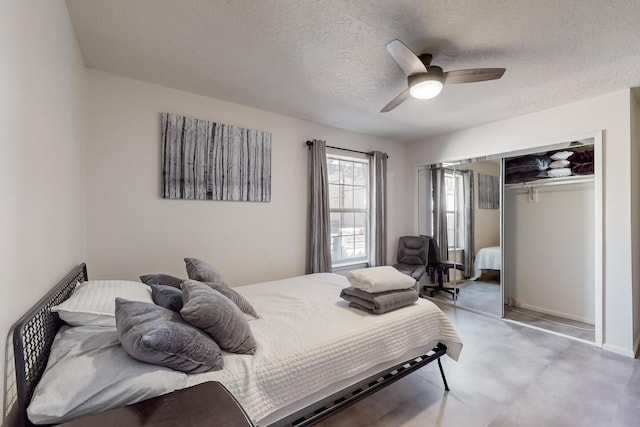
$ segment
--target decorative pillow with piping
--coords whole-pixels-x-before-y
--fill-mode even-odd
[[[237,292],[231,287],[225,284],[209,282],[204,282],[204,284],[217,291],[228,298],[239,307],[242,312],[255,318],[259,318],[258,314],[254,308],[242,295]]]
[[[249,324],[242,312],[234,303],[225,296],[204,284],[192,280],[182,283],[183,295],[183,307],[180,313],[183,319],[202,330],[215,340],[222,350],[234,353],[249,354],[255,354],[256,344]]]
[[[187,373],[197,373],[223,369],[223,364],[222,354],[218,345],[205,333],[184,321],[179,314],[154,304],[127,300],[120,298],[116,298],[116,325],[120,342],[127,353],[139,361],[170,368]]]
[[[150,285],[152,292],[152,298],[155,304],[175,312],[179,313],[183,306],[182,293],[181,289],[178,289],[170,286],[162,285]]]
[[[59,424],[80,416],[105,411],[154,397],[172,390],[187,387],[187,374],[170,369],[138,361],[130,356],[123,348],[118,338],[118,333],[115,327],[88,326],[74,326],[63,325],[58,332],[52,344],[46,368],[36,386],[27,411],[28,419],[35,424]]]
[[[202,282],[210,282],[226,284],[226,282],[217,270],[209,264],[196,258],[184,258],[189,279],[190,279]]]
[[[164,274],[149,274],[147,275],[140,276],[140,280],[144,283],[148,285],[162,285],[169,286],[180,289],[180,286],[184,279],[178,278],[170,275]]]

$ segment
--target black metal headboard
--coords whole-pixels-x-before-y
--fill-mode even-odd
[[[87,272],[85,263],[77,266],[50,291],[15,324],[12,329],[15,366],[17,399],[18,409],[17,414],[19,418],[20,425],[31,425],[26,417],[26,409],[31,399],[35,387],[42,375],[47,363],[52,343],[57,332],[64,323],[55,312],[51,312],[51,308],[69,298],[77,283],[87,280]]]

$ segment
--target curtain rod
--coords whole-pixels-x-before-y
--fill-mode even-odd
[[[453,172],[466,172],[470,170],[468,169],[456,169],[449,167],[443,166],[439,166],[434,164],[429,166],[429,170],[436,169],[442,169],[446,171]]]
[[[338,147],[326,145],[326,148],[336,149],[339,150],[357,153],[363,154],[371,156],[374,154],[371,152],[367,152],[356,150]],[[313,141],[308,140],[306,143],[307,146],[310,147],[313,145]],[[386,155],[387,159],[390,156]]]

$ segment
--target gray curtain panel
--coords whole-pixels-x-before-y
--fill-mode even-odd
[[[440,250],[440,257],[443,261],[448,259],[448,237],[447,228],[446,205],[445,170],[442,168],[433,168],[431,171],[432,190],[433,200],[433,235]]]
[[[309,174],[308,207],[307,248],[306,273],[331,272],[330,229],[330,210],[329,203],[326,146],[325,141],[313,140],[309,150],[309,162],[308,166]]]
[[[464,278],[474,277],[473,260],[474,262],[475,234],[474,226],[475,216],[474,177],[474,173],[471,169],[463,172],[463,186],[464,208],[464,223],[465,231],[464,254]]]
[[[370,266],[381,266],[386,265],[386,250],[387,198],[386,194],[387,188],[387,173],[386,168],[387,158],[387,154],[377,151],[373,151],[372,164],[370,168],[371,195],[370,214],[371,231],[370,242]]]

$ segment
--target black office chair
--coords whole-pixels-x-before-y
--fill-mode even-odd
[[[399,238],[397,258],[397,263],[392,266],[399,271],[412,277],[418,282],[426,271],[429,249],[428,240],[419,236],[403,236]]]
[[[427,285],[423,286],[429,290],[429,296],[433,297],[437,292],[445,292],[451,294],[455,300],[456,297],[459,292],[459,288],[451,289],[443,287],[445,275],[448,282],[449,280],[449,269],[455,269],[464,271],[464,265],[455,261],[445,260],[441,260],[439,247],[434,237],[428,236],[419,236],[429,241],[428,242],[429,247],[428,252],[427,273],[428,271],[431,277],[431,281],[436,284],[432,286]]]

